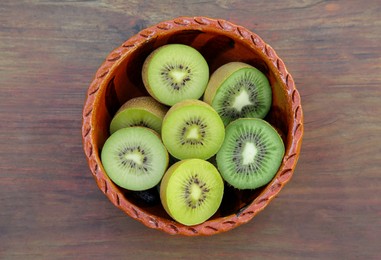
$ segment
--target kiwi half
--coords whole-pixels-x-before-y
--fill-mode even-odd
[[[181,159],[197,158],[202,159],[208,159],[217,153],[223,142],[225,133],[224,125],[221,119],[215,110],[211,106],[200,100],[184,100],[171,107],[163,119],[162,130],[162,139],[170,154],[176,158]]]
[[[151,96],[164,104],[171,106],[182,100],[189,99],[198,99],[203,95],[209,79],[209,68],[207,63],[203,56],[194,48],[183,44],[167,44],[153,51],[146,59],[143,65],[142,72],[142,77],[144,85]]]
[[[285,152],[285,148],[282,139],[274,128],[264,120],[255,118],[241,118],[230,123],[226,128],[226,133],[224,142],[217,154],[216,159],[218,168],[224,180],[237,189],[254,189],[262,186],[268,183],[274,176],[278,170],[282,161]]]
[[[248,64],[240,62],[230,62],[220,67],[211,75],[210,80],[206,89],[203,100],[212,106],[218,113],[221,117],[225,125],[236,119],[245,117],[252,118],[263,118],[266,116],[270,109],[272,101],[272,92],[271,87],[267,78],[263,73],[254,67]]]
[[[149,96],[144,96],[140,97],[132,98],[122,105],[114,116],[110,124],[110,134],[112,134],[121,128],[137,126],[141,126],[150,128],[154,130],[160,134],[161,131],[162,121],[168,109],[167,107]]]
[[[156,132],[148,128],[142,127],[127,127],[117,131],[106,140],[101,152],[101,160],[104,168],[107,174],[114,183],[123,188],[135,191],[150,189],[159,183],[166,170],[168,163],[168,153],[159,136]]]
[[[211,217],[218,209],[222,200],[224,188],[224,183],[217,169],[210,163],[204,160],[198,159],[188,159],[177,162],[168,169],[162,180],[160,188],[160,198],[163,206],[167,213],[175,220],[185,225],[194,225],[202,223]]]

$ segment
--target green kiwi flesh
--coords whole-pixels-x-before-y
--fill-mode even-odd
[[[142,127],[128,127],[118,130],[107,139],[101,151],[101,160],[106,173],[114,183],[123,188],[134,191],[146,190],[151,188],[158,184],[165,172],[168,165],[168,153],[159,136],[156,132],[148,128]]]
[[[213,216],[218,209],[222,200],[224,189],[224,183],[216,167],[204,160],[198,159],[188,159],[177,162],[168,169],[163,178],[160,188],[160,198],[163,206],[166,211],[174,220],[187,226],[200,224]]]
[[[150,95],[162,103],[171,106],[182,100],[189,99],[198,99],[203,95],[209,79],[209,68],[207,63],[203,56],[194,48],[183,44],[167,44],[153,51],[146,59],[143,65],[142,74],[143,83]]]
[[[263,73],[251,65],[239,62],[231,62],[222,66],[213,73],[211,77],[204,96],[204,101],[210,104],[218,113],[221,117],[225,125],[238,118],[263,118],[266,116],[270,109],[272,101],[272,92],[271,87],[267,78]]]
[[[277,172],[281,163],[285,152],[285,148],[282,139],[274,128],[264,120],[256,118],[241,118],[230,123],[226,128],[225,140],[217,154],[216,159],[218,168],[224,180],[237,189],[255,189],[264,185],[271,181]]]
[[[110,124],[110,134],[112,134],[121,128],[137,126],[141,126],[150,128],[160,134],[161,131],[162,121],[168,109],[168,108],[151,97],[149,96],[143,96],[139,97],[133,98],[124,103],[117,112],[114,116]]]
[[[200,100],[184,100],[171,107],[163,120],[162,129],[162,139],[164,144],[167,148],[169,153],[174,157],[178,159],[187,159],[192,158],[207,159],[215,155],[221,146],[224,139],[225,131],[224,125],[221,119],[215,110],[211,106]]]

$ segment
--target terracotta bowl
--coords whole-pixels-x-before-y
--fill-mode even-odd
[[[178,234],[191,236],[206,235],[211,235],[230,230],[249,221],[257,214],[262,211],[292,177],[300,152],[303,133],[303,115],[300,96],[295,87],[294,80],[287,70],[282,60],[277,56],[276,52],[257,35],[245,28],[220,19],[212,19],[204,17],[180,17],[173,20],[163,22],[143,30],[129,39],[109,54],[96,73],[92,82],[89,86],[83,112],[82,136],[84,149],[91,172],[99,188],[109,199],[114,205],[136,220],[153,229],[158,229],[170,234]],[[218,211],[210,220],[195,226],[185,226],[172,220],[166,213],[161,205],[148,207],[141,205],[134,200],[129,192],[115,185],[109,178],[105,172],[100,159],[100,153],[103,145],[109,134],[109,126],[111,119],[119,107],[130,98],[147,94],[142,82],[141,73],[142,65],[148,54],[158,47],[169,43],[180,43],[192,46],[200,51],[206,59],[212,72],[221,65],[231,61],[242,61],[253,65],[266,74],[271,84],[273,92],[273,102],[271,110],[266,119],[280,131],[286,147],[286,152],[280,168],[276,175],[270,183],[260,189],[241,191],[226,189],[222,205]]]

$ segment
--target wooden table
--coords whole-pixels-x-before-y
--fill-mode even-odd
[[[381,3],[377,0],[318,1],[312,0],[268,1],[144,1],[103,0],[99,1],[23,1],[1,0],[0,8],[0,259],[287,259],[381,259],[381,190],[380,186],[381,152]],[[250,222],[231,231],[216,236],[191,238],[169,235],[143,226],[112,205],[97,187],[88,167],[82,148],[81,131],[82,110],[87,89],[97,69],[109,52],[143,28],[182,15],[222,18],[244,26],[258,34],[276,50],[293,76],[301,95],[305,118],[305,133],[301,156],[293,178],[270,205]]]

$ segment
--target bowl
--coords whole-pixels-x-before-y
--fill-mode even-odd
[[[151,228],[160,230],[170,234],[179,234],[189,236],[212,235],[228,231],[250,221],[257,214],[265,208],[291,178],[295,169],[300,152],[303,134],[303,115],[300,96],[295,86],[293,78],[286,68],[285,64],[277,55],[273,48],[263,41],[258,35],[243,27],[222,19],[214,19],[206,17],[179,17],[172,20],[165,21],[140,31],[110,53],[97,71],[88,89],[83,111],[82,137],[84,150],[90,170],[99,188],[113,204],[132,218]],[[100,159],[101,148],[109,135],[109,124],[114,114],[123,103],[134,97],[148,95],[142,82],[141,71],[144,60],[154,49],[169,43],[182,43],[196,48],[207,60],[211,73],[220,66],[231,61],[239,61],[248,63],[258,68],[268,77],[273,91],[273,103],[270,111],[265,119],[278,129],[284,141],[286,150],[281,166],[272,181],[265,186],[255,190],[242,190],[226,189],[223,201],[220,208],[215,215],[205,222],[194,226],[185,226],[171,219],[160,205],[156,206],[146,206],[136,201],[129,192],[119,187],[112,182],[105,172]]]

